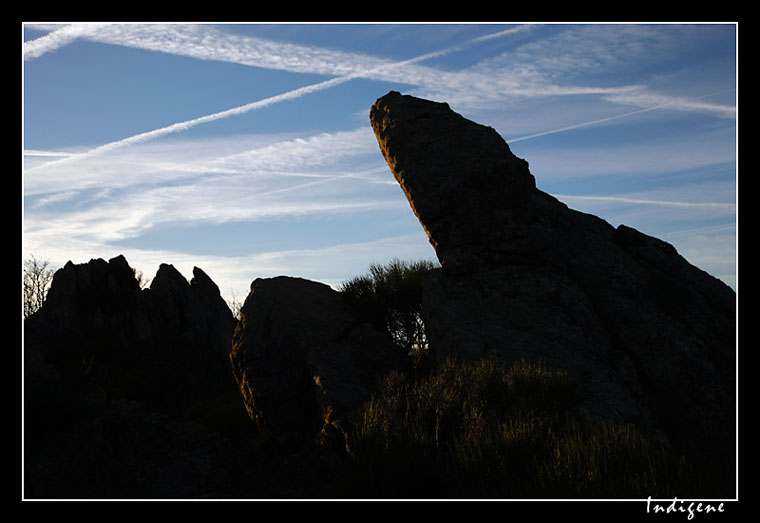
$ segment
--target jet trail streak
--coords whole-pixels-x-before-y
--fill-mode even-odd
[[[198,125],[236,115],[242,114],[288,100],[299,98],[305,95],[324,90],[345,83],[354,79],[366,77],[384,69],[394,68],[429,59],[460,50],[466,46],[491,38],[502,36],[527,29],[522,26],[478,37],[463,43],[442,50],[429,53],[413,58],[389,64],[377,66],[296,89],[244,105],[197,118],[173,124],[165,127],[142,133],[120,140],[108,143],[90,150],[75,157],[70,157],[42,164],[26,171],[30,172],[67,162],[76,161],[121,147],[148,140],[171,133],[183,131]]]

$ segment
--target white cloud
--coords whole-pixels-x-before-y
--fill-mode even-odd
[[[46,24],[26,24],[30,27],[46,30],[57,29],[47,35],[24,44],[24,59],[35,58],[69,43],[78,38],[85,38],[92,41],[190,57],[205,60],[214,60],[272,69],[331,75],[347,75],[370,66],[379,65],[387,61],[360,54],[280,42],[249,36],[238,35],[216,26],[205,24],[137,24],[128,23],[106,24],[76,24],[61,26]]]
[[[718,104],[702,101],[701,99],[719,93],[707,93],[703,95],[695,97],[677,97],[648,92],[645,89],[633,92],[620,92],[611,94],[606,96],[606,100],[616,103],[637,106],[646,108],[645,110],[668,108],[668,109],[703,113],[710,114],[721,118],[734,119],[736,116],[736,107],[723,104]]]
[[[334,165],[349,158],[360,156],[379,154],[377,143],[369,124],[354,130],[331,133],[322,133],[304,138],[297,138],[219,158],[209,163],[213,166],[240,172],[244,170],[258,169],[288,171],[301,171],[330,164]]]
[[[675,59],[686,47],[702,39],[708,40],[717,28],[710,26],[669,25],[663,26],[628,24],[555,25],[548,34],[457,72],[441,72],[416,79],[417,91],[420,96],[447,101],[464,109],[493,109],[494,104],[504,105],[514,103],[516,99],[596,95],[607,102],[638,107],[647,110],[658,108],[706,113],[722,118],[735,118],[735,106],[711,103],[700,99],[715,93],[701,93],[697,96],[689,96],[694,85],[671,85],[670,90],[681,91],[683,95],[664,95],[647,86],[647,80],[652,77],[648,70],[655,64]]]
[[[511,26],[446,48],[402,61],[385,59],[361,53],[348,52],[329,48],[302,45],[234,33],[221,26],[205,24],[74,24],[54,31],[44,37],[24,44],[24,56],[35,57],[72,41],[76,38],[85,38],[92,41],[191,57],[199,59],[220,61],[277,70],[335,76],[371,75],[386,80],[395,79],[398,67],[406,67],[406,74],[428,76],[436,74],[434,70],[408,68],[413,64],[459,51],[471,45],[531,30],[533,25]],[[33,43],[46,40],[57,42],[54,48],[51,44],[47,46]],[[27,24],[42,29],[50,29],[56,26]],[[33,56],[32,49],[39,49]]]
[[[28,196],[110,187],[121,188],[201,181],[203,177],[216,176],[231,182],[240,174],[248,184],[255,180],[261,183],[274,184],[275,189],[281,187],[287,176],[332,176],[345,173],[346,165],[339,166],[341,162],[359,161],[360,165],[372,158],[383,161],[369,125],[355,130],[301,137],[290,135],[242,135],[202,140],[182,139],[149,143],[136,143],[105,155],[76,155],[77,163],[55,161],[24,171],[24,193]],[[329,173],[320,173],[318,169],[330,167]]]
[[[408,213],[408,205],[396,187],[368,128],[296,138],[289,136],[258,136],[219,138],[210,141],[176,140],[137,144],[106,155],[89,157],[76,166],[60,164],[49,170],[27,173],[26,182],[31,205],[27,205],[24,223],[25,252],[53,260],[60,266],[70,259],[80,264],[93,255],[108,258],[124,252],[131,264],[148,274],[164,261],[185,267],[182,274],[190,274],[193,264],[203,267],[226,294],[245,295],[252,277],[282,273],[318,279],[328,273],[337,281],[351,276],[382,255],[382,245],[392,250],[394,240],[356,248],[346,246],[294,252],[245,254],[247,242],[240,242],[238,257],[209,257],[175,251],[158,251],[121,247],[116,244],[139,236],[150,229],[165,226],[271,219],[298,216],[344,215],[348,221],[354,214],[381,210]],[[408,242],[402,242],[397,255],[416,252]],[[329,261],[330,254],[341,258]],[[56,204],[49,212],[47,206]]]
[[[64,157],[75,156],[81,153],[66,152],[56,151],[49,151],[29,149],[24,149],[24,157]]]

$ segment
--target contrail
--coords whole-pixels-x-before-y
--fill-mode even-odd
[[[284,101],[298,98],[308,94],[324,90],[347,82],[357,78],[369,76],[381,70],[399,67],[440,56],[457,51],[469,45],[532,28],[530,25],[507,29],[475,38],[463,43],[442,50],[429,53],[413,58],[397,62],[382,65],[306,86],[247,104],[201,117],[173,124],[165,127],[142,133],[120,140],[108,143],[90,150],[75,157],[69,157],[46,163],[30,169],[26,172],[35,171],[50,166],[78,160],[125,146],[141,142],[171,133],[183,131],[201,124],[245,113]]]
[[[513,143],[538,137],[583,127],[594,125],[600,123],[630,116],[654,110],[663,107],[664,105],[651,107],[631,112],[582,123],[538,133],[510,139],[507,140],[508,143]]]
[[[287,100],[296,98],[331,87],[355,78],[352,74],[350,77],[340,77],[300,88],[241,106],[190,120],[176,123],[165,127],[142,133],[97,147],[79,155],[65,158],[44,164],[29,170],[29,172],[48,166],[74,160],[78,160],[125,146],[149,140],[167,134],[183,131],[200,124],[247,112]]]
[[[76,156],[81,153],[64,152],[54,151],[37,150],[31,149],[24,149],[23,153],[26,158],[27,156],[34,157],[65,157]]]
[[[689,208],[699,208],[708,209],[725,212],[735,212],[736,207],[734,203],[712,202],[694,202],[674,201],[654,200],[615,196],[598,196],[553,194],[553,196],[561,200],[570,200],[574,199],[579,200],[606,201],[628,203],[646,205],[654,205],[669,206]]]
[[[23,43],[22,52],[24,61],[38,57],[47,52],[52,51],[68,44],[75,40],[84,36],[91,32],[95,26],[92,24],[72,24],[56,30],[48,34],[33,40]]]
[[[675,100],[670,102],[664,103],[638,110],[591,121],[551,130],[506,140],[509,144],[538,137],[570,130],[593,125],[642,113],[676,105],[683,102],[680,100]],[[688,99],[690,100],[696,100],[731,90],[733,89],[727,89],[720,91],[714,92]]]

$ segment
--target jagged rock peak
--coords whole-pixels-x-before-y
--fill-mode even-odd
[[[39,317],[45,316],[47,322],[66,330],[73,328],[80,322],[80,314],[90,315],[108,302],[117,307],[124,303],[114,303],[114,297],[121,296],[128,300],[133,300],[139,295],[140,287],[134,272],[122,254],[107,261],[100,259],[91,259],[88,263],[76,264],[70,261],[55,272],[43,306],[35,315],[39,318],[31,323],[36,324],[40,322]]]
[[[75,264],[70,260],[60,269],[56,270],[47,299],[55,300],[57,295],[65,291],[72,285],[89,285],[111,288],[116,287],[131,290],[139,290],[139,285],[135,277],[134,269],[130,267],[126,259],[122,254],[107,261],[100,259],[92,259],[88,262],[83,264]]]
[[[204,294],[217,296],[221,295],[218,285],[202,270],[198,267],[193,267],[193,278],[190,283],[191,287],[199,289]]]
[[[235,320],[215,283],[200,268],[194,267],[194,277],[191,283],[171,264],[161,264],[148,289],[141,289],[134,270],[122,254],[109,260],[93,259],[83,264],[75,264],[70,261],[55,273],[46,301],[26,329],[50,341],[65,335],[70,340],[91,338],[95,333],[122,344],[138,343],[160,345],[182,339],[190,340],[212,353],[220,375],[225,372]],[[213,366],[207,362],[199,367],[204,373]]]
[[[166,289],[183,289],[189,287],[189,284],[185,277],[171,264],[161,263],[150,285],[150,290],[160,292]]]

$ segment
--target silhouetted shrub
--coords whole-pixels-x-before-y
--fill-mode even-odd
[[[683,496],[694,489],[685,462],[669,454],[660,442],[625,424],[608,422],[596,424],[576,420],[570,412],[576,394],[576,386],[565,373],[525,362],[506,368],[496,360],[489,357],[470,364],[449,357],[437,370],[418,382],[399,372],[387,375],[380,390],[365,407],[352,442],[354,467],[346,486],[347,497],[406,498],[634,498]]]
[[[391,339],[396,345],[407,351],[424,351],[427,347],[427,338],[422,317],[422,281],[425,275],[437,265],[433,261],[425,260],[410,262],[394,259],[385,265],[371,264],[368,274],[353,278],[343,283],[339,289],[355,312],[362,320],[372,324]]]

